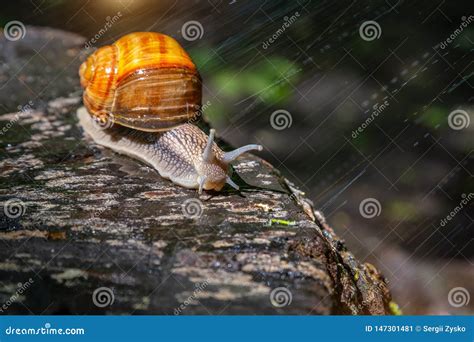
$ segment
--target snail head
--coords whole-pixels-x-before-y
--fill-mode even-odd
[[[253,150],[261,151],[263,149],[261,145],[249,144],[232,151],[219,154],[215,152],[217,149],[213,148],[215,144],[214,142],[215,130],[211,129],[206,146],[203,152],[197,169],[198,175],[199,193],[202,193],[202,190],[213,190],[220,191],[227,183],[237,191],[240,187],[232,181],[229,175],[229,164],[244,153]]]

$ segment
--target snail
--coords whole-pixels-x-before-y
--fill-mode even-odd
[[[99,48],[82,63],[79,70],[80,82],[84,89],[83,100],[85,107],[81,107],[77,113],[80,123],[87,134],[97,143],[118,152],[140,160],[154,167],[162,177],[186,188],[194,189],[220,191],[226,183],[238,190],[239,186],[230,179],[231,172],[230,163],[244,153],[253,150],[262,150],[262,146],[253,144],[244,146],[229,152],[223,152],[214,141],[216,131],[212,128],[208,136],[191,122],[200,116],[202,89],[201,79],[196,67],[189,56],[176,40],[164,34],[149,32],[136,32],[124,36],[111,45]]]

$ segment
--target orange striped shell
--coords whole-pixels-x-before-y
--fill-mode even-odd
[[[188,55],[176,40],[163,34],[150,32],[138,32],[129,34],[119,39],[112,45],[101,47],[89,57],[81,66],[79,72],[82,87],[84,88],[83,101],[90,114],[102,120],[106,120],[111,116],[114,123],[144,131],[157,131],[169,129],[198,116],[201,105],[202,86],[200,76],[194,64]]]

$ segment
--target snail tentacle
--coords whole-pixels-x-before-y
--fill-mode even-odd
[[[222,158],[222,162],[226,163],[230,163],[236,159],[241,155],[249,151],[256,150],[260,151],[264,148],[260,145],[252,144],[248,145],[246,145],[229,152],[224,153]]]
[[[206,181],[206,177],[204,176],[199,176],[198,179],[198,186],[199,184],[198,193],[201,194],[202,194],[203,189],[204,187],[204,185]]]
[[[213,156],[212,150],[213,146],[215,133],[215,129],[211,129],[205,149],[204,149],[202,157],[203,161],[207,162],[211,161],[211,160]]]
[[[235,182],[234,183],[228,175],[226,178],[226,183],[230,185],[232,187],[237,190],[239,190],[239,187]]]

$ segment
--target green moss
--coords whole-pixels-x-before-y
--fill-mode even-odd
[[[393,301],[390,301],[389,304],[390,313],[393,315],[401,315],[403,314],[402,311],[397,303]]]
[[[267,226],[271,226],[275,224],[280,225],[290,226],[294,226],[297,224],[296,221],[291,221],[279,219],[273,219],[273,218],[268,221]]]

